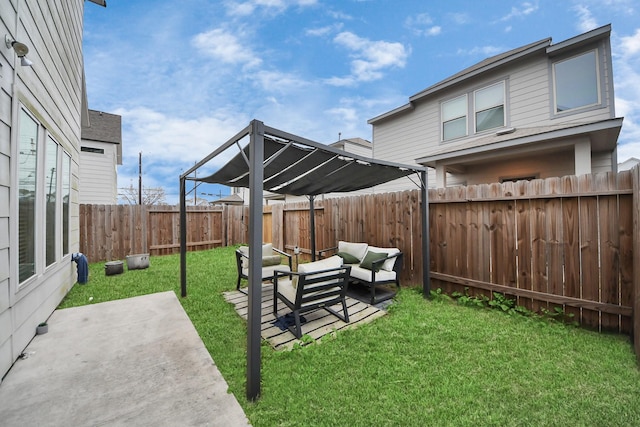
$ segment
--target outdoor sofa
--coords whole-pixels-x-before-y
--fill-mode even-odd
[[[371,246],[366,243],[339,241],[337,247],[326,249],[319,252],[321,256],[325,252],[333,251],[343,259],[343,264],[351,266],[350,275],[350,282],[361,284],[369,288],[370,294],[370,304],[374,305],[386,300],[393,298],[396,294],[400,287],[400,274],[402,267],[402,252],[397,248],[387,248]],[[386,292],[383,296],[376,298],[376,288],[390,284],[395,286],[395,291],[391,292]]]
[[[276,271],[290,272],[292,269],[292,259],[291,255],[274,247],[271,243],[262,244],[262,281],[272,281]],[[236,251],[236,261],[238,276],[236,289],[243,292],[240,288],[242,278],[248,281],[249,259],[249,246],[240,246]],[[286,258],[287,264],[282,264],[282,255]]]
[[[298,272],[275,271],[274,277],[273,308],[273,314],[277,318],[278,300],[282,301],[293,313],[294,324],[286,326],[298,339],[302,337],[301,314],[308,312],[323,309],[347,323],[349,319],[346,302],[346,293],[349,281],[349,273],[352,267],[343,265],[342,258],[336,255],[322,260],[298,265]],[[342,309],[338,311],[331,307],[339,303]]]

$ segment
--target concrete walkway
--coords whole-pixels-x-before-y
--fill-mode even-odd
[[[248,421],[236,398],[227,392],[227,385],[174,293],[165,292],[146,296],[54,311],[49,320],[49,333],[35,337],[25,351],[26,358],[18,360],[0,385],[0,426],[16,426],[248,426]]]

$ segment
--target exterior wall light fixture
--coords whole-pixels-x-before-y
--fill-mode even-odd
[[[13,49],[18,57],[20,58],[22,66],[30,66],[34,63],[27,58],[26,59],[26,54],[30,51],[27,45],[18,41],[14,40],[10,35],[6,34],[5,37],[5,43],[8,49]]]

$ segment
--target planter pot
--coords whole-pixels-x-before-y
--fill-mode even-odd
[[[37,335],[41,335],[47,333],[48,331],[48,326],[47,324],[37,325],[36,333]]]
[[[127,266],[128,270],[145,269],[149,267],[149,254],[147,253],[145,254],[140,254],[130,255],[126,256]]]
[[[105,273],[107,276],[119,274],[123,273],[123,261],[111,261],[105,263]]]

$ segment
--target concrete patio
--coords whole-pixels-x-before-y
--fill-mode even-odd
[[[228,393],[227,385],[174,293],[165,292],[155,294],[55,311],[49,319],[49,332],[35,337],[24,351],[25,357],[18,360],[0,384],[0,425],[5,426],[62,426],[133,425],[174,426],[248,426],[248,420],[234,395]]]

